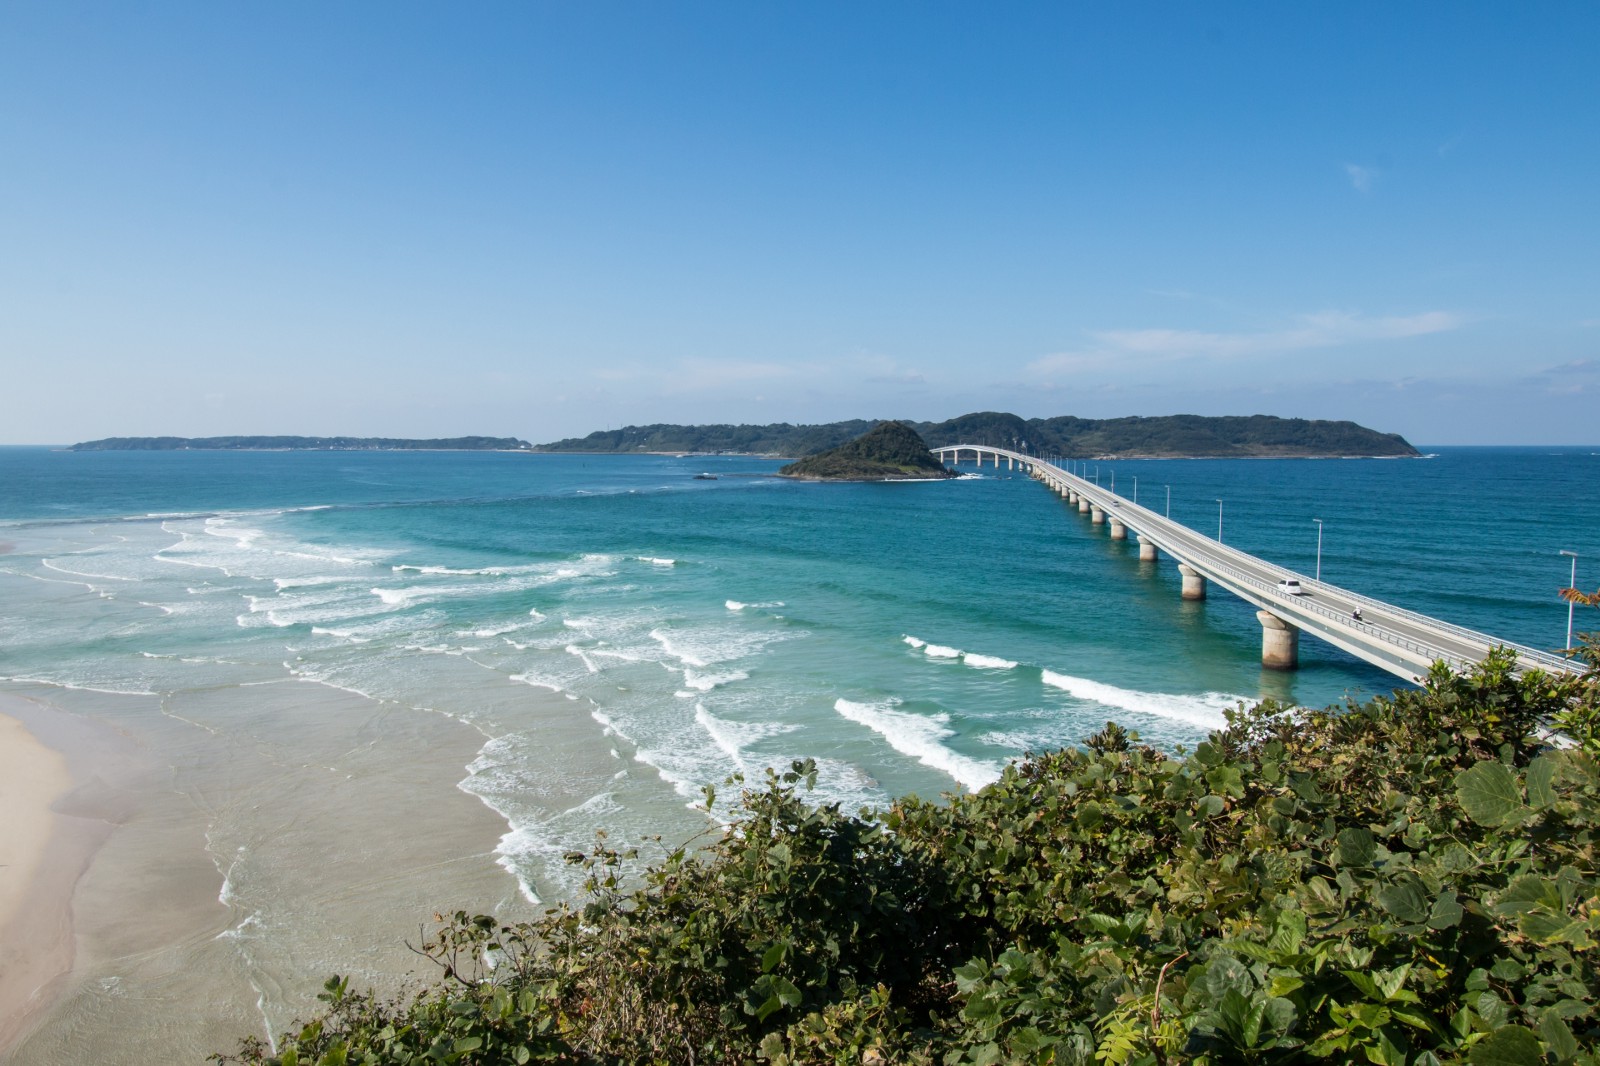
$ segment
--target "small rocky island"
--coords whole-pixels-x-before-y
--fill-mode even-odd
[[[913,429],[901,422],[885,421],[854,440],[787,465],[778,471],[779,476],[813,480],[877,481],[936,479],[958,476],[932,455],[922,437]]]

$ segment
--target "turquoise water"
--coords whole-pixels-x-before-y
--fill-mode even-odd
[[[497,858],[532,896],[547,899],[573,890],[560,855],[603,827],[622,838],[685,831],[701,785],[807,755],[820,761],[820,797],[852,806],[982,785],[1022,751],[1071,744],[1113,718],[1160,745],[1194,744],[1238,701],[1270,697],[1316,705],[1393,688],[1395,680],[1317,641],[1303,641],[1298,673],[1263,672],[1254,610],[1218,591],[1205,603],[1183,603],[1171,560],[1148,564],[1024,474],[985,466],[981,478],[935,483],[826,486],[773,479],[778,462],[739,457],[574,456],[479,453],[82,453],[0,448],[0,642],[0,683],[15,690],[144,694],[248,703],[250,686],[290,679],[473,723],[485,740],[460,782],[506,822]],[[1442,449],[1426,460],[1089,462],[1104,484],[1161,510],[1170,485],[1172,517],[1214,535],[1220,497],[1225,541],[1310,574],[1323,518],[1322,577],[1345,587],[1539,648],[1564,643],[1568,549],[1582,553],[1579,585],[1599,585],[1600,459],[1593,449]]]

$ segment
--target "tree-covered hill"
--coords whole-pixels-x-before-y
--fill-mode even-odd
[[[1422,688],[1319,712],[1268,705],[1239,713],[1191,753],[1156,751],[1110,723],[1077,749],[1028,756],[985,790],[933,803],[910,797],[860,816],[804,802],[809,763],[743,792],[708,846],[674,850],[632,891],[621,885],[623,857],[604,844],[568,859],[588,867],[590,896],[533,924],[509,926],[459,911],[424,949],[439,966],[435,984],[408,1003],[382,1002],[331,978],[325,1015],[281,1038],[276,1051],[251,1038],[235,1060],[253,1064],[686,1064],[767,1062],[775,1066],[987,1066],[1003,1062],[1080,1066],[1367,1063],[1407,1066],[1597,1066],[1600,1043],[1600,650],[1589,644],[1586,676],[1513,675],[1510,653],[1499,653],[1466,677],[1436,667]],[[1577,743],[1551,748],[1543,738],[1552,721]]]
[[[904,420],[932,447],[961,443],[980,444],[1026,450],[1034,454],[1079,458],[1117,457],[1417,456],[1417,450],[1397,434],[1387,434],[1346,421],[1286,419],[1265,415],[1217,417],[1182,415],[1091,420],[1068,416],[1028,420],[1005,412],[978,412],[936,423]],[[596,433],[537,446],[542,451],[593,452],[713,452],[795,456],[808,456],[854,439],[875,424],[870,421],[857,420],[819,425],[650,425]]]
[[[476,436],[435,439],[405,439],[338,436],[326,437],[289,436],[223,436],[202,438],[164,437],[115,437],[74,444],[67,450],[78,451],[138,450],[160,451],[177,450],[497,450],[528,451],[534,448],[529,442],[515,438]]]
[[[956,476],[930,454],[927,445],[915,431],[902,423],[887,420],[854,440],[787,465],[779,470],[780,476],[806,479],[868,481],[943,478]]]

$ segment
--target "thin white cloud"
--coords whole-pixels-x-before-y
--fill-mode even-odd
[[[1099,331],[1091,336],[1111,349],[1132,354],[1227,357],[1340,345],[1357,341],[1401,338],[1453,330],[1461,325],[1461,317],[1446,311],[1431,311],[1415,315],[1370,317],[1350,312],[1328,311],[1302,316],[1296,325],[1281,330],[1250,332],[1219,332],[1161,329]]]
[[[1224,332],[1166,329],[1109,330],[1091,333],[1093,344],[1084,348],[1049,354],[1031,362],[1027,368],[1032,376],[1047,378],[1057,375],[1088,372],[1126,365],[1132,360],[1164,362],[1199,359],[1215,361],[1233,360],[1307,349],[1333,347],[1360,342],[1407,338],[1459,329],[1464,319],[1448,311],[1430,311],[1408,316],[1368,316],[1346,311],[1326,311],[1300,316],[1292,324],[1277,330]]]
[[[1346,174],[1355,190],[1362,193],[1369,193],[1379,173],[1377,169],[1353,163],[1344,163],[1344,169]]]

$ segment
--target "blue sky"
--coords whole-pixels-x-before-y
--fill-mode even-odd
[[[976,409],[1098,417],[1186,412],[1351,419],[1425,443],[1600,443],[1600,7],[1593,4],[613,3],[81,4],[11,0],[0,11],[0,443],[52,443],[123,434],[340,433],[422,437],[486,432],[543,441],[636,422],[818,422],[857,417],[945,418]]]

